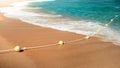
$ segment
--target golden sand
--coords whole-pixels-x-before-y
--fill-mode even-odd
[[[49,47],[36,49],[27,50],[23,52],[17,53],[19,52],[15,52],[5,53],[0,54],[0,68],[119,68],[120,66],[120,47],[113,44],[109,42],[104,42],[97,38],[91,37],[92,38],[83,41],[79,41],[74,43],[64,44],[62,47],[56,46]],[[57,41],[61,40],[67,41],[70,40],[78,39],[85,36],[77,34],[76,34],[68,32],[55,30],[53,29],[40,27],[25,23],[21,21],[20,20],[7,18],[0,14],[0,50],[9,49],[13,48],[17,45],[19,45],[22,47],[37,46],[49,44],[59,42]],[[90,37],[85,37],[88,38]]]

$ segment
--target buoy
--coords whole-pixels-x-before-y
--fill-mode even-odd
[[[17,46],[14,47],[14,51],[19,52],[23,52],[24,50],[24,49],[17,45]]]
[[[114,19],[109,20],[112,22]]]
[[[105,24],[106,27],[108,27],[108,24]]]
[[[97,32],[103,31],[102,30],[102,28],[100,26],[97,30]]]
[[[85,39],[89,39],[90,37],[91,36],[86,36]]]
[[[64,45],[65,43],[65,42],[61,40],[57,43],[60,45]]]
[[[118,17],[118,15],[115,15],[115,17]]]

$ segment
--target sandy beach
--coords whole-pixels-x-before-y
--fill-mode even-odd
[[[120,46],[114,45],[113,43],[109,42],[104,42],[99,39],[100,38],[93,37],[89,39],[88,40],[80,41],[73,43],[65,44],[64,46],[60,47],[59,45],[50,47],[42,48],[27,50],[23,52],[16,52],[4,53],[0,54],[0,68],[120,68]],[[17,45],[19,45],[22,47],[36,46],[40,46],[55,43],[59,41],[59,40],[63,40],[65,41],[77,39],[84,37],[85,36],[69,32],[55,30],[53,29],[41,27],[29,24],[21,21],[17,19],[8,18],[2,15],[4,14],[0,13],[0,50],[4,50],[13,48]],[[7,5],[5,3],[4,6]],[[3,4],[2,5],[0,6],[3,6]]]

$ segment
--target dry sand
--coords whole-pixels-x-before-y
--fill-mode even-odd
[[[64,46],[60,47],[61,46],[56,46],[44,48],[35,49],[29,50],[19,53],[15,52],[5,53],[0,54],[0,68],[120,68],[120,47],[113,44],[109,42],[104,42],[97,38],[92,38],[90,39],[73,43],[65,44]],[[17,45],[19,45],[23,47],[32,46],[36,46],[49,44],[58,42],[60,40],[66,40],[64,41],[76,39],[83,37],[83,35],[80,35],[68,32],[55,30],[53,29],[40,27],[25,23],[19,20],[15,19],[7,18],[0,14],[0,50],[9,49],[14,47]]]

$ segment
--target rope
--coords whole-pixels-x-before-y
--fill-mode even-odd
[[[74,42],[86,40],[90,38],[90,37],[95,35],[103,30],[103,27],[99,27],[96,31],[96,33],[92,35],[88,35],[82,38],[73,40],[65,41],[67,42],[60,40],[62,41],[57,42],[59,43],[45,45],[40,46],[36,46],[26,47],[23,48],[19,46],[14,47],[16,48],[4,50],[0,50],[0,54],[3,53],[15,51],[18,52],[23,52],[24,50],[28,50],[42,48],[49,47],[56,46],[60,45],[61,46],[68,43],[74,43]],[[115,17],[111,19],[110,20],[107,24],[104,25],[104,27],[108,27],[114,20],[114,19],[118,17],[118,15],[115,15]]]
[[[85,37],[84,37],[80,39],[78,39],[67,41],[64,43],[71,43],[79,41],[85,40]]]
[[[110,19],[110,22],[109,22],[103,26],[109,27],[108,26],[120,15],[115,15],[114,18]]]
[[[93,36],[97,34],[103,30],[104,29],[106,28],[104,27],[108,27],[111,23],[112,25],[112,22],[120,15],[116,15],[111,19],[109,19],[111,20],[102,27],[98,27],[98,29],[97,29],[95,34],[91,35]]]
[[[26,50],[27,50],[39,48],[43,48],[48,47],[61,45],[61,46],[65,44],[74,42],[84,40],[84,38],[80,39],[79,39],[67,41],[65,42],[61,40],[62,41],[57,42],[59,43],[51,44],[39,46],[27,47],[23,49]],[[60,44],[59,42],[61,42]]]
[[[38,48],[42,48],[54,46],[59,45],[57,43],[55,44],[50,44],[41,46],[37,46],[29,47],[25,48],[25,50],[34,49]]]
[[[0,54],[3,53],[11,52],[15,50],[11,49],[8,49],[6,50],[0,50]]]

